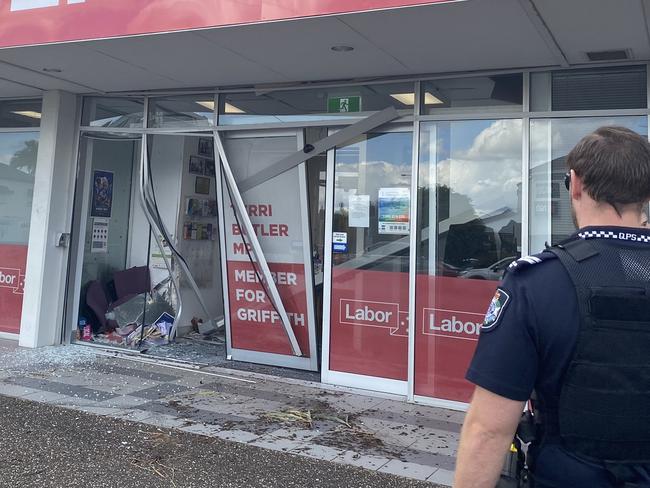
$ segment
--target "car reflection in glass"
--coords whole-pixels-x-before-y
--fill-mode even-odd
[[[485,268],[481,268],[469,269],[459,272],[458,277],[462,278],[471,279],[490,280],[497,281],[501,280],[505,271],[510,264],[518,258],[515,256],[509,256],[511,257],[504,258]]]

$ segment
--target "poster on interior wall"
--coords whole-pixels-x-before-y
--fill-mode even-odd
[[[199,175],[203,175],[205,171],[205,159],[197,156],[190,156],[189,163],[189,173]]]
[[[380,188],[378,196],[378,230],[379,234],[409,235],[410,193],[410,188],[398,187],[396,188]]]
[[[213,140],[212,138],[199,138],[198,143],[198,154],[203,156],[214,157]]]
[[[109,222],[109,218],[93,218],[92,230],[91,253],[108,253]]]
[[[114,173],[109,171],[99,170],[95,170],[93,173],[93,187],[92,196],[91,217],[110,218],[112,209],[113,189]]]
[[[212,159],[206,159],[205,161],[204,170],[204,174],[205,176],[214,178],[216,175],[215,165],[215,161]]]
[[[210,182],[211,182],[210,178],[203,177],[199,176],[195,176],[195,193],[198,194],[209,195],[210,191]]]

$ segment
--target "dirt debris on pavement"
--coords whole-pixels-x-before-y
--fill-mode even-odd
[[[70,410],[59,407],[0,396],[0,437],[3,441],[4,462],[0,464],[0,487],[5,488],[115,488],[201,488],[211,486],[245,488],[291,488],[316,486],[327,488],[350,486],[357,488],[383,487],[390,488],[433,488],[432,484],[371,471],[342,464],[322,461],[213,438]]]

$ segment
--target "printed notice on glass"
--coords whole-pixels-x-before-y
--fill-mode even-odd
[[[369,195],[353,195],[349,197],[349,214],[348,227],[361,227],[365,228],[369,227],[369,220],[370,199]]]
[[[348,251],[347,236],[347,232],[333,232],[332,237],[333,252],[338,253],[347,253]]]
[[[378,230],[379,234],[408,235],[409,231],[410,193],[410,188],[380,188],[378,196]]]

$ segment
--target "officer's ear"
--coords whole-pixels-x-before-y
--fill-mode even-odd
[[[571,198],[575,200],[579,200],[582,198],[583,188],[583,183],[581,178],[577,175],[573,169],[569,171],[571,176],[570,183],[570,192]]]

